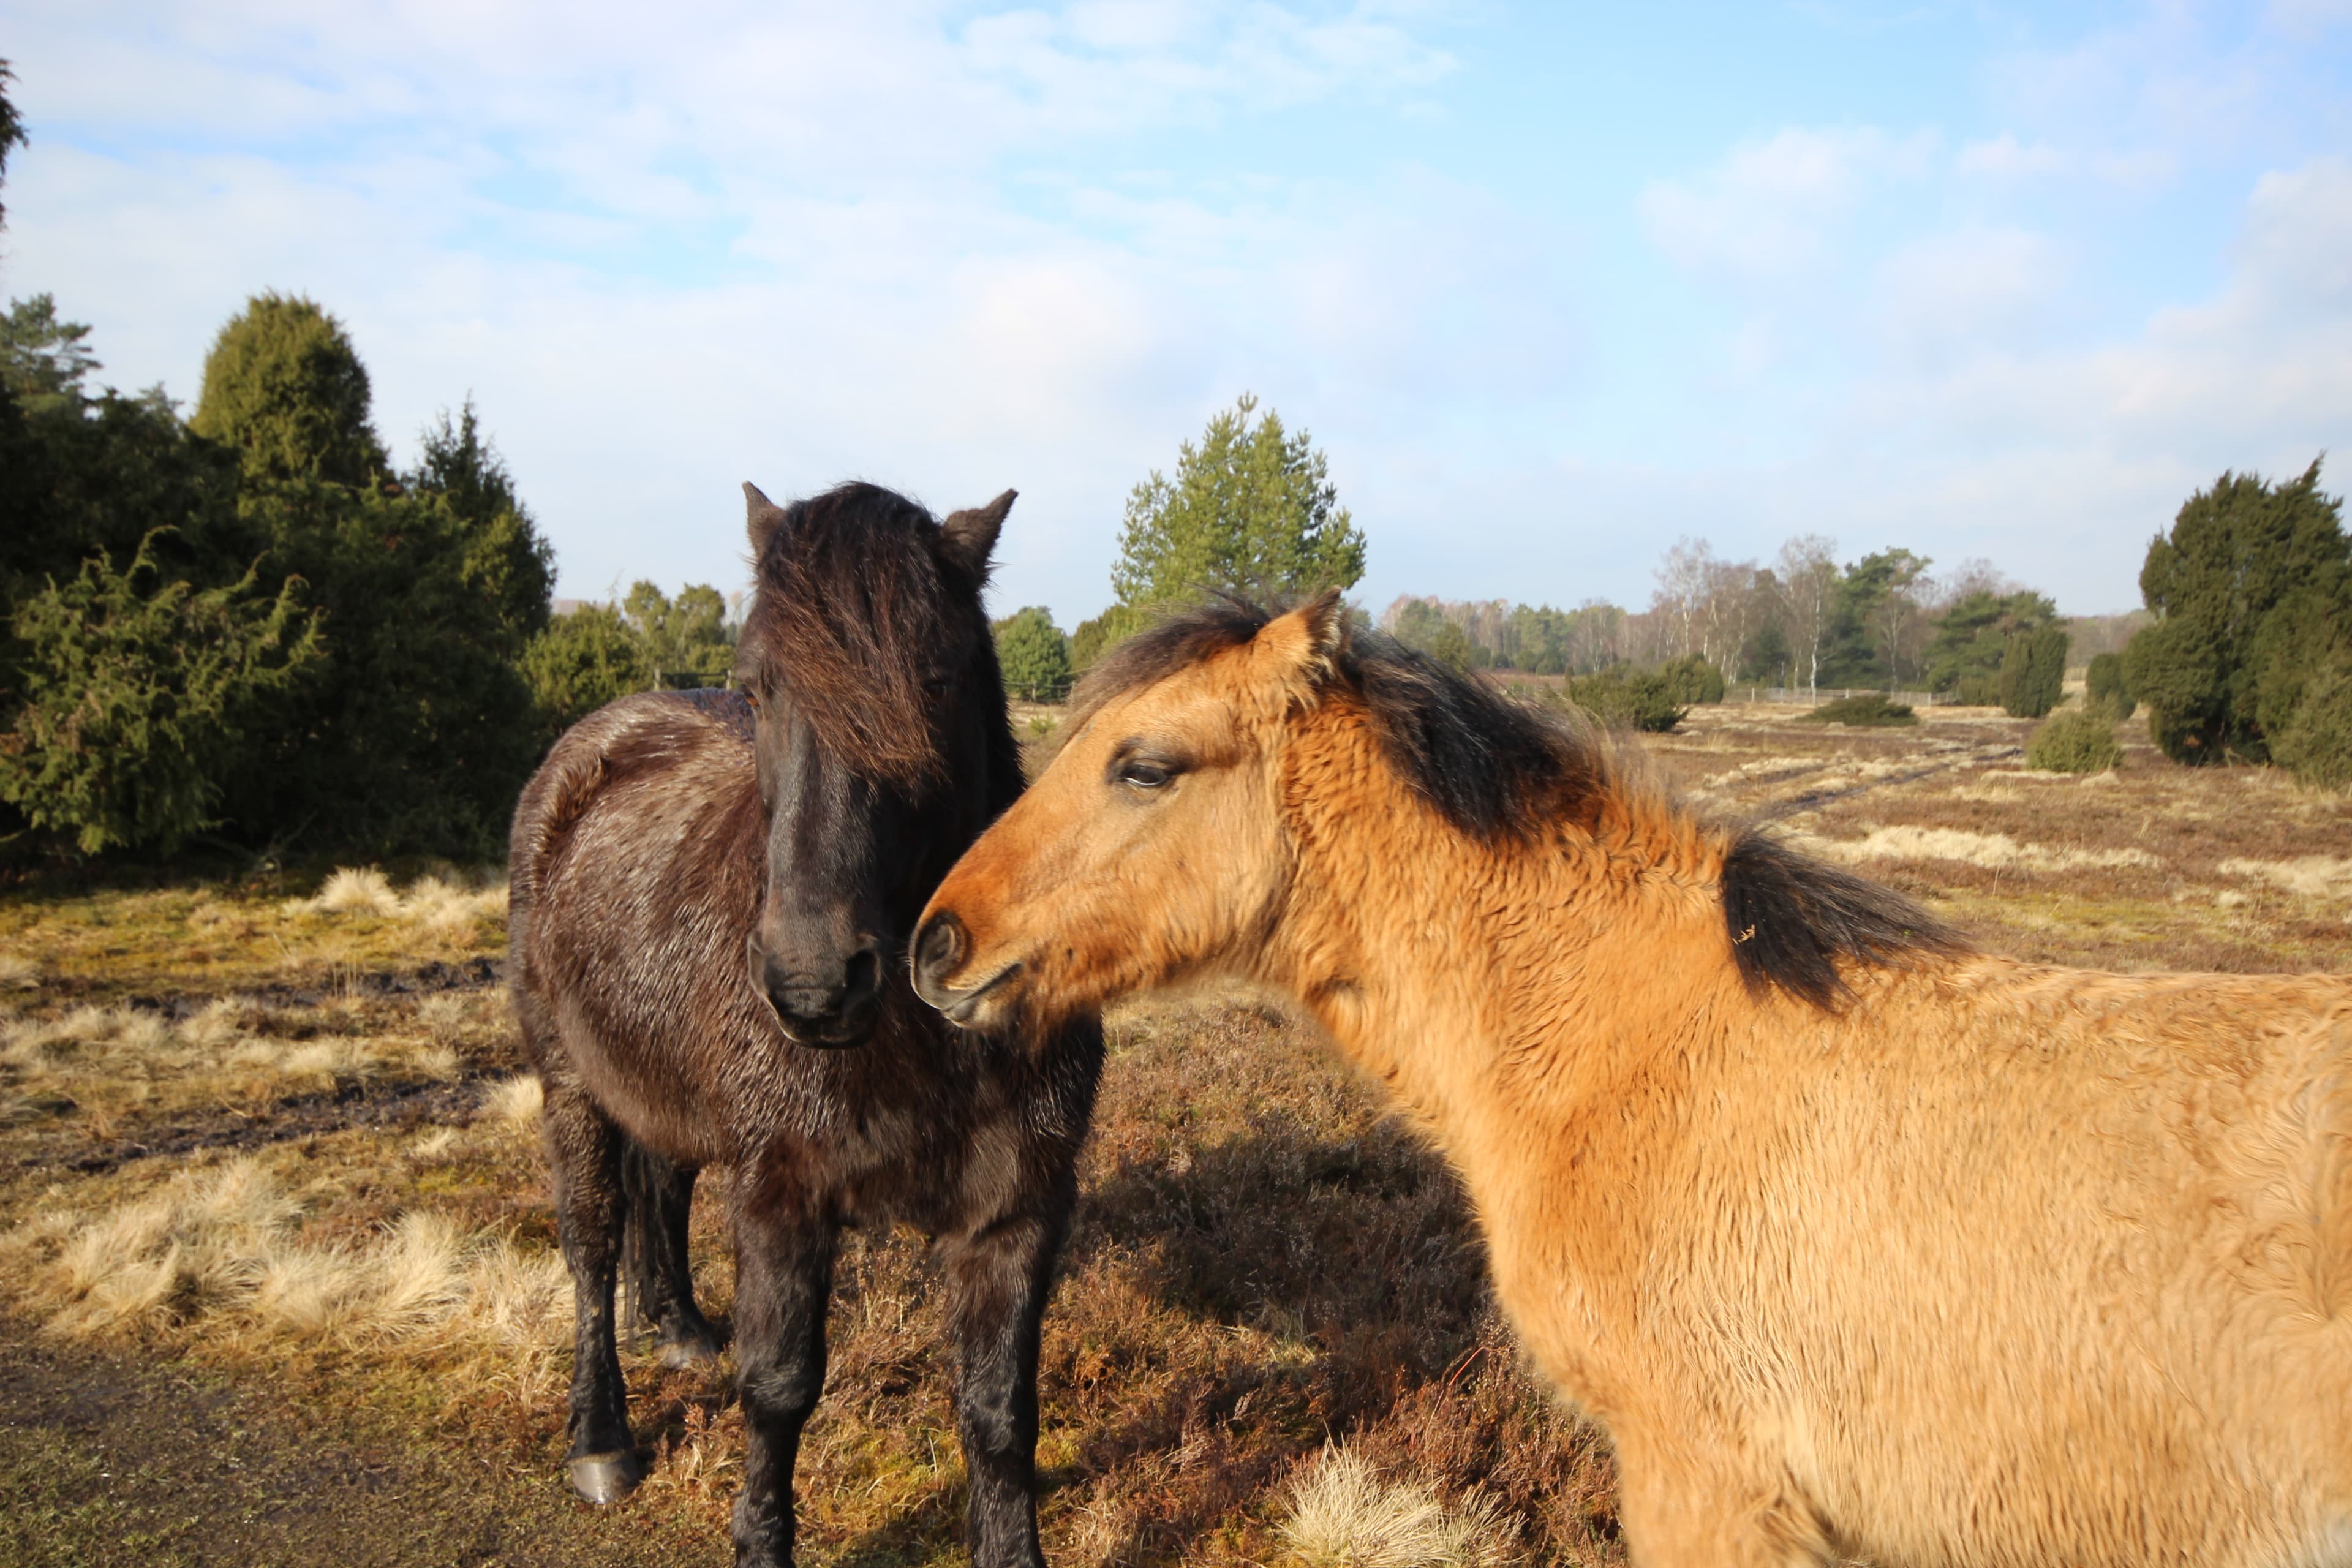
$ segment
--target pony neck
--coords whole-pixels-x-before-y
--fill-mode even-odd
[[[1282,808],[1296,858],[1281,937],[1264,960],[1265,977],[1298,995],[1339,1047],[1442,1133],[1464,1133],[1598,1094],[1668,1052],[1706,1049],[1756,1009],[1731,960],[1720,904],[1721,841],[1659,800],[1611,784],[1584,820],[1534,824],[1525,836],[1482,843],[1449,823],[1390,767],[1368,715],[1326,708],[1294,728],[1283,767]]]

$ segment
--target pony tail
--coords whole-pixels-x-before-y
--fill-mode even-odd
[[[618,1275],[625,1303],[616,1314],[625,1333],[632,1336],[658,1327],[655,1320],[663,1288],[656,1270],[665,1239],[658,1232],[664,1219],[660,1200],[667,1184],[668,1163],[624,1134],[620,1189],[622,1250]]]

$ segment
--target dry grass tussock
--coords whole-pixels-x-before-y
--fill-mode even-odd
[[[507,1363],[507,1376],[536,1369],[542,1384],[568,1337],[572,1292],[560,1258],[543,1249],[527,1251],[502,1237],[464,1233],[445,1215],[411,1210],[364,1238],[336,1244],[306,1243],[299,1237],[309,1203],[253,1158],[182,1171],[152,1195],[107,1209],[59,1206],[44,1211],[0,1238],[0,1251],[20,1302],[37,1310],[49,1332],[83,1340],[135,1339],[170,1329],[196,1329],[210,1342],[243,1345],[297,1340],[349,1350],[402,1346]]]
[[[2281,860],[2261,860],[2233,858],[2221,862],[2219,868],[2224,875],[2265,882],[2289,893],[2314,900],[2352,899],[2352,858],[2312,855]]]
[[[463,1064],[458,1046],[483,1007],[478,997],[436,998],[415,1014],[355,1001],[299,1007],[232,995],[219,998],[179,1020],[144,1007],[83,1005],[53,1016],[0,1019],[0,1121],[22,1120],[36,1110],[77,1114],[94,1135],[111,1136],[125,1117],[164,1115],[231,1106],[259,1108],[296,1095],[325,1093],[382,1080],[437,1081],[457,1076]]]
[[[1281,1536],[1307,1568],[1493,1568],[1515,1557],[1517,1528],[1492,1500],[1473,1491],[1450,1510],[1429,1486],[1412,1482],[1383,1480],[1363,1456],[1334,1446],[1294,1485]]]
[[[472,879],[458,872],[421,877],[404,892],[395,891],[388,877],[377,868],[340,868],[329,876],[314,897],[288,904],[289,913],[396,920],[430,928],[466,930],[485,920],[504,920],[508,892],[504,881],[487,876]]]
[[[2162,866],[2159,857],[2137,847],[2101,849],[2072,848],[2020,841],[2004,833],[1980,833],[1957,829],[1899,825],[1872,827],[1858,839],[1807,838],[1806,848],[1844,860],[1943,860],[1986,868],[2018,868],[2040,871]]]
[[[524,1073],[493,1082],[484,1094],[482,1115],[519,1135],[537,1137],[543,1103],[542,1085],[536,1074]]]
[[[332,990],[426,964],[497,958],[505,943],[503,873],[494,868],[461,869],[440,865],[399,886],[381,870],[342,870],[315,889],[299,878],[268,870],[239,880],[49,888],[37,881],[0,889],[0,1009],[274,990]]]

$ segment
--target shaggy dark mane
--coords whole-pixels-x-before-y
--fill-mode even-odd
[[[1475,679],[1456,673],[1381,634],[1358,632],[1335,661],[1338,679],[1359,695],[1376,722],[1389,763],[1456,829],[1484,842],[1514,837],[1564,816],[1578,816],[1612,784],[1613,769],[1602,743]],[[1721,873],[1722,905],[1737,967],[1752,993],[1776,986],[1813,1005],[1832,1012],[1850,995],[1840,965],[1889,966],[1967,950],[1962,939],[1904,896],[1794,850],[1750,828],[1734,828]],[[1169,617],[1114,647],[1078,684],[1068,734],[1108,702],[1252,640],[1282,609],[1223,597]]]
[[[1835,1011],[1852,994],[1840,970],[1842,962],[1874,967],[1905,965],[1924,957],[1955,956],[1968,950],[1958,934],[1902,894],[1798,852],[1749,826],[1736,831],[1720,874],[1724,914],[1736,963],[1751,994],[1775,986],[1824,1011]]]
[[[941,527],[923,508],[882,487],[854,481],[781,508],[782,521],[770,530],[755,559],[756,590],[738,652],[738,677],[747,685],[767,682],[791,693],[827,749],[869,776],[906,784],[939,777],[944,766],[939,741],[923,717],[934,707],[925,690],[972,657],[970,604],[978,590],[937,547]]]

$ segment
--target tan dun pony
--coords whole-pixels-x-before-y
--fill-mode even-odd
[[[1501,1299],[1540,1365],[1614,1438],[1625,1538],[1638,1564],[2352,1564],[2352,983],[2339,977],[2117,976],[1979,956],[1899,896],[1740,829],[1703,822],[1622,777],[1601,747],[1375,636],[1351,637],[1329,595],[1277,616],[1230,603],[1191,614],[1122,645],[1089,679],[1045,774],[965,854],[930,900],[915,943],[918,990],[959,1023],[986,1029],[1085,1015],[1116,994],[1214,978],[1255,983],[1290,995],[1430,1130],[1475,1201]]]

